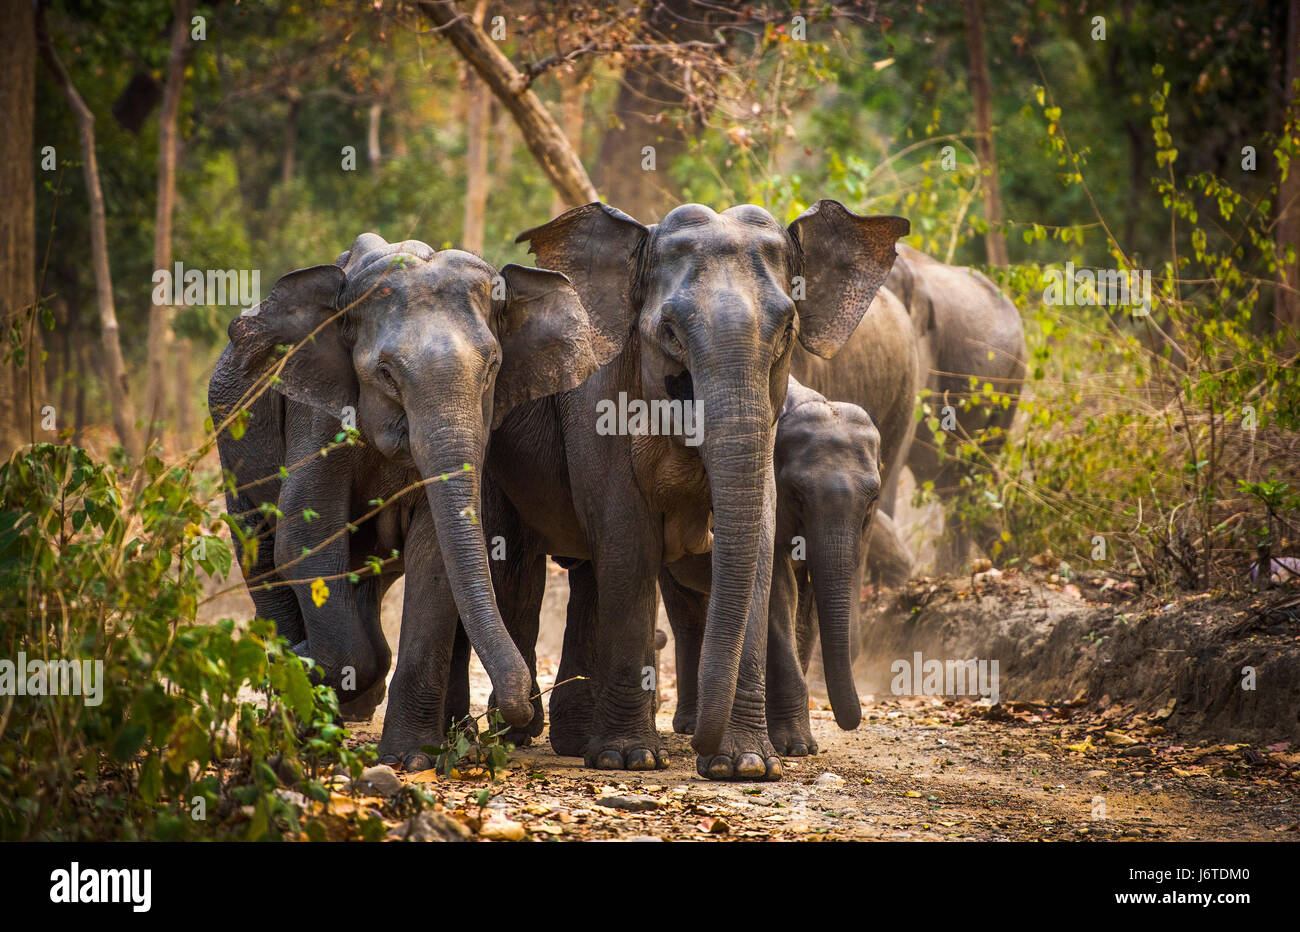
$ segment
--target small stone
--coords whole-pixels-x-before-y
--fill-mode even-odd
[[[831,787],[842,786],[845,782],[842,777],[832,772],[824,772],[815,779],[815,785],[823,787]]]
[[[470,840],[471,832],[467,826],[443,812],[424,811],[393,828],[389,833],[389,837],[398,840],[417,842],[457,842]]]
[[[622,795],[598,797],[594,802],[608,808],[635,812],[656,810],[661,808],[661,803],[654,797],[643,794],[635,795]]]
[[[364,770],[359,778],[352,783],[352,788],[367,796],[378,796],[389,797],[395,795],[400,791],[402,784],[395,771],[387,765],[377,765]]]

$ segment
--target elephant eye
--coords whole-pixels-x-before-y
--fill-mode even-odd
[[[672,325],[668,322],[664,322],[661,327],[661,336],[663,342],[670,352],[677,353],[683,353],[685,349],[678,335]]]
[[[395,379],[389,366],[385,363],[381,363],[378,368],[379,373],[381,377],[389,387],[395,390],[397,389]]]
[[[795,327],[793,323],[788,324],[781,337],[778,345],[779,347],[778,356],[782,356],[790,349],[795,337]]]

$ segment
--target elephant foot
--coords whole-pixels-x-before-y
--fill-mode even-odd
[[[433,768],[435,763],[433,756],[424,751],[417,750],[399,754],[395,753],[381,754],[378,759],[378,763],[388,765],[395,770],[416,773]]]
[[[803,720],[796,718],[785,720],[769,717],[768,734],[776,753],[782,756],[803,757],[818,753],[818,745],[812,736],[810,724],[805,713]]]
[[[694,706],[684,706],[679,703],[673,718],[673,729],[676,734],[693,735],[696,729],[697,714]]]
[[[386,677],[381,675],[376,682],[353,698],[344,702],[340,696],[339,710],[341,718],[345,721],[369,721],[377,708],[383,701],[386,695],[387,687]]]
[[[740,728],[733,725],[729,726],[717,751],[711,754],[697,756],[697,772],[701,777],[711,780],[758,781],[778,781],[783,775],[781,761],[766,732],[751,728]]]
[[[644,770],[665,769],[669,764],[669,758],[660,745],[657,733],[651,729],[648,734],[625,736],[595,736],[591,738],[583,755],[586,767],[605,770]]]

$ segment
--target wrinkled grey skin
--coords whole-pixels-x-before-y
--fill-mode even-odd
[[[800,383],[832,400],[848,402],[864,409],[873,420],[880,434],[879,468],[881,475],[880,507],[873,523],[867,564],[886,584],[895,585],[907,580],[915,561],[890,518],[900,472],[908,458],[914,430],[915,403],[923,378],[926,348],[917,337],[916,326],[904,303],[886,287],[881,288],[867,311],[838,354],[828,360],[797,351],[790,370]]]
[[[349,717],[368,717],[382,698],[391,656],[379,624],[380,599],[397,576],[409,571],[397,667],[380,750],[386,760],[400,762],[436,736],[418,727],[431,709],[440,720],[447,666],[458,613],[492,680],[504,719],[520,727],[533,719],[532,675],[505,628],[494,600],[482,529],[474,519],[489,429],[511,409],[553,391],[573,388],[603,362],[585,312],[570,283],[559,273],[511,265],[497,271],[476,256],[456,250],[437,252],[418,240],[392,244],[368,232],[334,263],[300,270],[282,277],[262,304],[231,322],[230,340],[210,380],[209,401],[216,424],[236,410],[253,384],[282,358],[277,346],[293,345],[274,386],[251,403],[247,431],[237,440],[227,429],[217,438],[221,461],[239,489],[227,495],[227,507],[258,539],[249,578],[281,585],[250,588],[259,616],[273,619],[296,653],[312,658]],[[316,455],[333,441],[351,408],[363,443]],[[396,549],[402,559],[354,585],[339,575],[365,570],[367,557],[387,558]],[[375,517],[302,557],[372,509],[376,499],[392,502]],[[319,607],[311,599],[311,580],[328,578],[329,598]],[[394,500],[411,483],[446,474],[446,481],[433,481]],[[263,517],[262,506],[277,506],[282,518]],[[287,479],[277,476],[282,463],[292,467]]]
[[[900,243],[897,258],[886,284],[907,305],[917,332],[930,410],[936,417],[946,403],[954,406],[957,428],[947,447],[950,455],[941,459],[929,427],[920,423],[905,460],[918,485],[929,480],[942,499],[955,493],[969,468],[951,454],[956,445],[973,437],[989,457],[1000,452],[1016,411],[1019,391],[1025,374],[1027,354],[1022,320],[1016,308],[989,279],[974,269],[947,265]],[[992,530],[966,527],[961,523],[948,529],[940,555],[940,571],[959,571],[972,540],[988,552],[994,540]],[[1011,406],[979,405],[963,411],[962,401],[979,395],[979,388],[987,381],[997,391],[1012,395]],[[970,376],[977,377],[977,390],[971,393]],[[892,498],[881,507],[892,514]]]
[[[545,554],[590,562],[592,578],[574,592],[589,608],[564,636],[583,645],[565,653],[560,680],[578,667],[590,679],[555,689],[551,699],[551,743],[557,754],[582,755],[590,767],[647,770],[667,764],[653,720],[653,689],[645,686],[645,668],[652,664],[657,575],[663,563],[712,550],[715,569],[699,672],[699,711],[694,739],[699,774],[714,779],[777,779],[782,771],[766,730],[764,687],[768,604],[776,514],[772,449],[796,339],[814,352],[832,356],[857,325],[893,261],[895,240],[908,229],[901,218],[860,218],[833,201],[821,201],[785,229],[755,205],[716,212],[700,205],[680,206],[651,228],[603,204],[589,204],[523,235],[543,266],[568,274],[596,326],[621,354],[580,387],[513,411],[494,435],[487,471],[537,541],[510,542],[507,559],[516,577],[543,577]],[[681,436],[607,436],[597,432],[597,403],[623,393],[630,399],[698,401],[704,409],[703,443],[689,448]],[[536,609],[505,586],[497,590],[503,614],[535,629]],[[791,298],[796,276],[803,276],[803,300]]]
[[[820,635],[827,686],[838,725],[847,730],[856,728],[862,718],[852,671],[860,587],[867,542],[880,489],[879,458],[880,436],[867,413],[857,405],[830,401],[792,379],[778,427],[774,453],[777,491],[777,513],[774,564],[768,620],[767,711],[769,735],[779,754],[803,757],[818,750],[810,727],[805,671],[813,642]],[[694,731],[697,705],[696,681],[710,582],[709,556],[690,556],[663,569],[659,583],[675,639],[678,685],[674,730],[688,735]]]

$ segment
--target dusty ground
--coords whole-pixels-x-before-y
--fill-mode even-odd
[[[865,717],[858,731],[842,732],[834,723],[814,665],[812,723],[820,754],[786,761],[786,778],[778,783],[715,784],[697,777],[688,738],[671,733],[676,690],[672,643],[660,654],[660,728],[672,759],[668,770],[648,773],[594,771],[552,753],[545,736],[514,753],[508,770],[493,782],[478,772],[447,780],[431,772],[400,776],[435,793],[454,817],[487,837],[546,839],[838,839],[1013,840],[1059,839],[1300,840],[1300,610],[1295,592],[1193,596],[1162,604],[1096,578],[1056,579],[1048,568],[979,579],[919,579],[898,592],[866,593],[858,676]],[[895,697],[890,690],[890,662],[918,650],[929,656],[1001,659],[1002,683],[998,706],[942,697]],[[551,567],[539,648],[539,681],[547,689],[558,666],[567,584],[564,571]],[[253,606],[242,587],[204,606],[203,617],[248,618]],[[383,621],[395,653],[402,591],[400,582],[386,598]],[[369,722],[351,726],[357,741],[378,741],[385,708]],[[476,660],[473,669],[476,713],[486,706],[488,682]],[[362,799],[358,810],[381,813],[395,827],[391,803]],[[1258,689],[1241,689],[1241,667],[1258,669]]]
[[[543,736],[534,746],[517,750],[508,771],[494,783],[485,779],[441,779],[427,772],[419,777],[474,826],[498,837],[824,840],[829,839],[1004,840],[1065,839],[1300,840],[1300,743],[1227,743],[1201,734],[1173,730],[1171,703],[1149,710],[1104,695],[1098,702],[1077,694],[1030,702],[1006,698],[994,709],[962,699],[865,695],[863,726],[851,733],[837,729],[821,689],[814,689],[813,727],[822,752],[810,758],[786,760],[787,779],[775,784],[717,784],[697,778],[688,738],[671,733],[675,685],[671,643],[661,656],[660,732],[665,734],[672,766],[653,774],[586,770],[579,759],[555,757]],[[543,689],[554,681],[567,587],[562,570],[553,571],[548,589],[539,664]],[[1014,595],[982,594],[978,609],[992,619],[1013,617]],[[371,722],[354,728],[357,738],[378,741],[383,708]],[[958,579],[940,585],[954,603],[972,601]],[[476,711],[486,702],[487,680],[475,663]],[[896,603],[881,599],[867,615],[899,614]],[[492,795],[487,810],[479,810],[478,796],[486,786]],[[400,593],[392,593],[385,617],[393,620]],[[1097,610],[1088,600],[1071,599],[1074,610]],[[1300,640],[1300,625],[1291,624],[1290,640]],[[1057,588],[1036,587],[1037,599]],[[864,660],[862,681],[873,679]],[[923,593],[934,583],[915,583]]]

